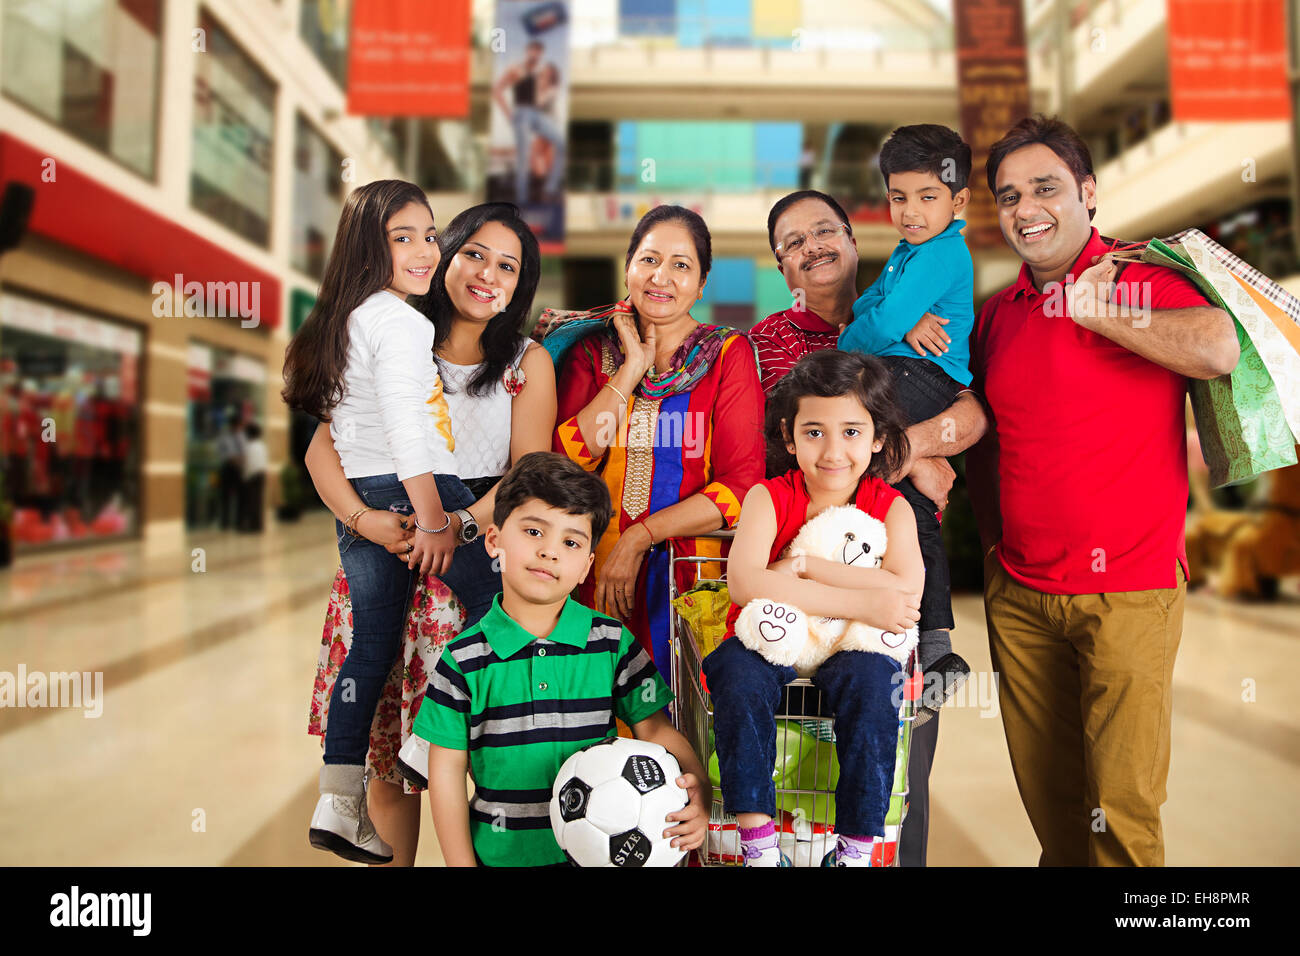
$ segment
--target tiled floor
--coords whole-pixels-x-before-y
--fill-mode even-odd
[[[0,672],[90,671],[103,674],[102,715],[93,719],[77,708],[0,709],[0,864],[267,864],[348,865],[307,845],[306,828],[316,795],[319,742],[304,733],[326,595],[337,561],[327,517],[318,513],[293,526],[271,526],[261,538],[215,533],[197,536],[173,556],[146,560],[135,543],[26,559],[0,575]],[[1246,607],[1195,594],[1190,597],[1177,667],[1172,767],[1164,816],[1169,865],[1300,864],[1300,705],[1285,677],[1300,660],[1300,601]],[[1036,862],[1038,847],[1018,799],[996,710],[988,706],[989,661],[980,599],[965,595],[956,601],[955,645],[977,672],[965,706],[945,709],[932,781],[931,863],[1020,866]],[[441,862],[426,809],[419,863]],[[196,571],[192,548],[202,548],[206,570]]]

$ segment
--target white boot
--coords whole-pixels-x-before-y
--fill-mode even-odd
[[[312,817],[309,834],[311,845],[319,849],[328,850],[350,861],[373,864],[391,862],[393,858],[392,848],[379,837],[368,815],[364,785],[363,768],[340,765],[324,765],[321,775],[321,794]]]
[[[429,753],[429,742],[413,733],[401,747],[396,763],[396,769],[407,781],[422,789],[428,789],[427,772]]]

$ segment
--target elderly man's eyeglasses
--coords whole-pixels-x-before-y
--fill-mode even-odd
[[[807,240],[811,238],[819,243],[826,243],[848,232],[848,226],[842,223],[833,226],[826,225],[819,226],[814,229],[785,239],[775,245],[775,252],[778,258],[797,253],[803,248]]]

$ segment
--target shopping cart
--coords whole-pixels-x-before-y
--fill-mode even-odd
[[[781,712],[777,714],[776,820],[782,851],[798,866],[819,866],[824,855],[834,847],[834,792],[838,769],[834,751],[833,718],[822,710],[821,695],[810,679],[798,678],[787,685]],[[699,598],[725,584],[725,557],[678,554],[669,541],[671,688],[674,694],[673,718],[675,726],[690,742],[716,782],[707,843],[697,851],[696,865],[734,865],[742,862],[736,818],[724,810],[716,783],[718,766],[713,756],[712,701],[702,681],[701,664],[710,649],[679,611],[678,597]],[[908,784],[907,769],[913,723],[922,681],[914,651],[905,666],[893,782],[885,823],[885,839],[876,849],[873,865],[898,866],[898,843],[907,809]],[[731,540],[733,532],[723,531],[698,537]]]

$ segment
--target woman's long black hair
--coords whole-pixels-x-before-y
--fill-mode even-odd
[[[796,457],[785,448],[793,438],[796,417],[800,400],[807,396],[830,398],[850,394],[861,403],[871,416],[875,437],[883,441],[881,452],[873,454],[866,473],[880,478],[891,474],[906,461],[910,448],[906,433],[907,422],[897,402],[892,376],[886,365],[877,357],[860,353],[828,349],[806,354],[777,385],[767,400],[764,429],[768,477],[781,475],[798,466]]]
[[[386,229],[387,221],[412,202],[430,208],[425,194],[417,185],[399,180],[379,180],[352,190],[344,204],[317,300],[305,322],[287,346],[283,370],[286,385],[281,396],[291,408],[299,409],[320,420],[328,420],[331,412],[342,398],[349,340],[348,321],[351,312],[371,296],[392,283],[393,266]]]
[[[455,309],[446,290],[446,275],[453,258],[477,231],[488,222],[499,222],[515,233],[522,247],[519,277],[509,305],[489,321],[479,337],[485,361],[466,387],[471,395],[484,395],[498,382],[518,351],[524,336],[524,327],[529,319],[540,275],[540,255],[537,240],[514,204],[497,202],[472,206],[455,217],[438,236],[442,257],[434,273],[429,292],[416,306],[434,322],[434,354],[449,337]]]

